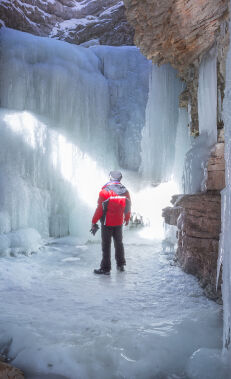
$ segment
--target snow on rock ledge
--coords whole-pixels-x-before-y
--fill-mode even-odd
[[[102,0],[98,1],[92,0],[84,0],[80,1],[76,0],[50,0],[46,1],[36,0],[2,0],[0,3],[0,17],[7,27],[23,31],[42,36],[47,36],[72,43],[80,44],[90,40],[98,40],[99,44],[114,45],[133,45],[133,28],[127,23],[123,1],[113,0]]]

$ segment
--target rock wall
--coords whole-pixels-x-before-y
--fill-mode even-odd
[[[219,282],[218,292],[216,289],[217,263],[218,256],[219,240],[221,228],[221,202],[220,191],[225,187],[225,178],[224,143],[218,143],[213,148],[207,164],[207,179],[205,183],[205,192],[191,195],[177,195],[172,198],[173,207],[168,207],[163,210],[163,216],[167,224],[173,225],[177,226],[178,248],[177,247],[176,259],[182,268],[188,273],[195,275],[204,289],[206,295],[210,298],[217,301],[221,301],[221,287]]]
[[[23,373],[20,369],[14,367],[6,363],[0,361],[0,378],[3,379],[24,379],[25,377]]]
[[[71,43],[80,44],[90,40],[98,40],[94,41],[100,44],[115,45],[133,45],[133,40],[134,30],[128,23],[125,14],[125,9],[123,1],[113,0],[90,0],[86,1],[74,0],[50,0],[46,1],[38,0],[24,0],[23,2],[19,0],[2,0],[0,3],[0,20],[8,27],[41,36],[49,36],[57,39],[64,40]]]
[[[127,9],[127,16],[129,21],[135,30],[135,44],[140,48],[142,53],[154,62],[160,64],[165,63],[169,63],[178,70],[180,76],[187,84],[188,89],[186,102],[190,103],[192,120],[191,129],[193,135],[197,135],[199,130],[198,123],[197,95],[198,85],[198,68],[203,55],[215,45],[217,46],[218,56],[218,85],[220,90],[223,90],[225,71],[225,59],[228,42],[228,0],[162,0],[147,0],[143,1],[135,0],[123,0]]]
[[[177,226],[178,244],[176,259],[185,271],[197,276],[207,295],[215,300],[219,300],[221,296],[220,289],[216,292],[216,278],[219,237],[221,226],[221,207],[220,192],[225,186],[224,135],[222,113],[225,83],[225,68],[226,58],[229,42],[228,26],[229,10],[229,0],[223,0],[146,0],[142,1],[136,0],[124,0],[127,11],[128,20],[135,29],[135,43],[147,57],[157,64],[169,63],[178,70],[179,76],[186,82],[186,87],[179,99],[179,105],[189,109],[191,114],[190,126],[192,135],[196,137],[199,133],[198,108],[198,98],[199,66],[204,56],[212,49],[216,51],[217,61],[217,113],[218,143],[214,147],[207,165],[207,174],[201,193],[193,195],[182,195],[174,196],[172,200],[173,207],[169,207],[163,210],[163,215],[166,223]]]
[[[135,29],[135,44],[140,47],[142,53],[154,62],[160,64],[165,63],[169,63],[178,70],[182,77],[186,75],[190,66],[215,44],[217,40],[217,36],[220,31],[221,25],[227,18],[228,12],[228,0],[186,0],[147,0],[143,1],[135,0],[124,0],[127,11],[128,19]]]

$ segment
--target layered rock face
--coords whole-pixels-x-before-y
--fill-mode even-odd
[[[6,363],[0,361],[0,378],[5,379],[24,379],[25,377],[22,371]]]
[[[177,261],[186,272],[197,276],[201,285],[204,289],[207,296],[214,300],[220,301],[221,295],[220,282],[218,292],[216,288],[217,264],[219,243],[219,239],[221,228],[221,199],[219,191],[224,188],[225,184],[224,155],[224,143],[217,143],[213,149],[207,165],[207,179],[205,185],[206,192],[190,195],[177,195],[172,198],[173,207],[168,207],[163,210],[163,216],[167,224],[178,226],[177,227],[178,246],[176,256]]]
[[[203,189],[207,191],[211,191],[215,190],[218,191],[223,189],[225,186],[225,170],[224,149],[224,143],[217,143],[213,149],[212,149],[210,158],[207,165],[207,179],[205,183],[205,188]]]
[[[218,71],[218,88],[223,91],[225,71],[225,57],[228,44],[228,36],[227,32],[228,28],[228,0],[186,0],[147,0],[143,1],[135,0],[125,0],[124,2],[127,9],[127,16],[129,21],[135,30],[135,43],[147,58],[158,64],[169,63],[178,70],[180,77],[187,83],[187,98],[185,97],[186,105],[190,103],[192,123],[191,124],[191,130],[193,135],[197,135],[199,130],[198,119],[197,99],[198,83],[198,70],[201,59],[214,45],[217,45]]]
[[[19,30],[42,36],[49,36],[57,39],[64,40],[71,43],[80,44],[90,40],[97,40],[98,44],[117,45],[132,45],[134,32],[132,27],[127,22],[123,1],[113,0],[54,0],[43,1],[41,0],[27,0],[23,1],[17,0],[2,0],[0,3],[0,18],[5,24],[8,27]]]
[[[191,64],[193,64],[202,54],[210,49],[216,41],[216,37],[220,30],[222,22],[226,19],[228,10],[228,0],[213,0],[209,1],[205,0],[165,0],[161,1],[157,0],[148,0],[144,1],[134,0],[124,0],[127,11],[128,20],[135,28],[135,44],[140,47],[143,54],[156,63],[169,63],[178,70],[181,74],[185,74]]]
[[[178,245],[176,258],[181,267],[188,273],[194,275],[198,278],[201,285],[204,289],[207,296],[213,300],[217,300],[221,298],[220,287],[216,292],[216,279],[219,237],[221,226],[220,216],[221,202],[220,195],[198,194],[193,195],[177,196],[172,199],[173,207],[168,207],[163,210],[163,215],[167,223],[173,225],[177,225],[178,241]]]

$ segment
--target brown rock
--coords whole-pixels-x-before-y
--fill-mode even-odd
[[[218,292],[216,289],[216,271],[218,251],[218,244],[219,244],[217,240],[209,239],[195,238],[184,235],[180,232],[178,248],[176,255],[177,259],[184,271],[197,277],[201,286],[203,287],[207,296],[212,299],[218,301],[221,299],[221,291],[220,284],[219,282]]]
[[[180,76],[186,83],[188,93],[187,98],[180,98],[180,106],[186,107],[189,102],[191,106],[191,121],[190,126],[192,135],[196,137],[199,133],[197,96],[198,88],[198,70],[202,57],[216,44],[217,48],[218,90],[222,103],[224,96],[225,70],[226,55],[229,44],[228,33],[228,0],[161,0],[146,0],[142,1],[134,0],[124,0],[127,11],[128,20],[135,29],[135,44],[140,48],[142,53],[149,59],[158,64],[169,63],[178,70]],[[218,113],[221,113],[222,105]]]
[[[180,214],[181,210],[181,208],[179,207],[167,207],[162,210],[162,217],[164,217],[166,223],[170,225],[177,225],[177,220]]]
[[[188,236],[193,237],[201,238],[214,239],[219,240],[220,227],[220,223],[217,218],[209,218],[206,214],[203,218],[203,212],[199,213],[198,211],[196,215],[192,215],[193,211],[189,211],[187,212],[182,212],[179,217],[177,222],[177,226],[182,232]]]
[[[207,165],[207,179],[205,185],[205,190],[218,190],[218,191],[222,190],[225,186],[225,170],[224,149],[224,143],[217,143],[213,149]]]
[[[208,190],[222,190],[225,186],[225,172],[223,171],[208,171],[207,185],[206,188]]]
[[[170,63],[182,73],[197,59],[212,47],[216,41],[216,37],[219,32],[222,22],[228,18],[228,0],[213,0],[209,1],[205,0],[164,0],[160,1],[156,0],[147,0],[143,1],[133,0],[124,0],[127,11],[128,20],[135,29],[135,44],[140,47],[143,54],[156,63]]]
[[[0,361],[0,378],[3,379],[24,379],[25,377],[22,371],[21,370],[10,365]]]
[[[189,91],[190,90],[186,89],[180,94],[179,99],[179,107],[183,108],[187,108],[189,103],[190,98],[188,97],[190,96]]]
[[[204,289],[205,293],[208,297],[217,301],[221,300],[220,282],[218,292],[216,290],[216,278],[219,238],[221,227],[221,202],[220,195],[216,193],[201,193],[192,195],[175,195],[172,199],[173,207],[168,207],[163,210],[163,215],[165,222],[171,225],[177,225],[178,246],[176,256],[177,260],[185,272],[195,275],[199,280],[200,284]],[[218,150],[222,156],[222,149],[220,146]]]
[[[215,194],[200,193],[198,194],[187,195],[181,196],[179,197],[174,204],[174,206],[179,206],[185,209],[196,210],[197,210],[202,213],[214,218],[220,219],[220,196],[219,194],[213,195]]]
[[[220,143],[224,143],[225,138],[224,137],[224,128],[220,129],[218,129],[218,142]]]

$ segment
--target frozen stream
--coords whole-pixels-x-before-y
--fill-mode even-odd
[[[75,240],[65,240],[47,245],[39,253],[29,256],[7,257],[1,258],[0,274],[1,302],[0,326],[2,347],[9,345],[8,356],[13,359],[13,364],[23,369],[29,379],[50,378],[57,379],[61,377],[77,379],[98,378],[157,378],[161,379],[192,378],[226,378],[216,366],[216,355],[222,344],[222,322],[221,307],[205,298],[195,279],[173,265],[172,253],[163,252],[160,241],[149,241],[140,239],[129,231],[125,234],[127,265],[125,273],[116,272],[114,260],[111,277],[97,276],[91,272],[100,264],[100,243],[90,243],[83,245],[77,245]],[[198,359],[197,353],[190,359],[191,355],[200,348]]]

